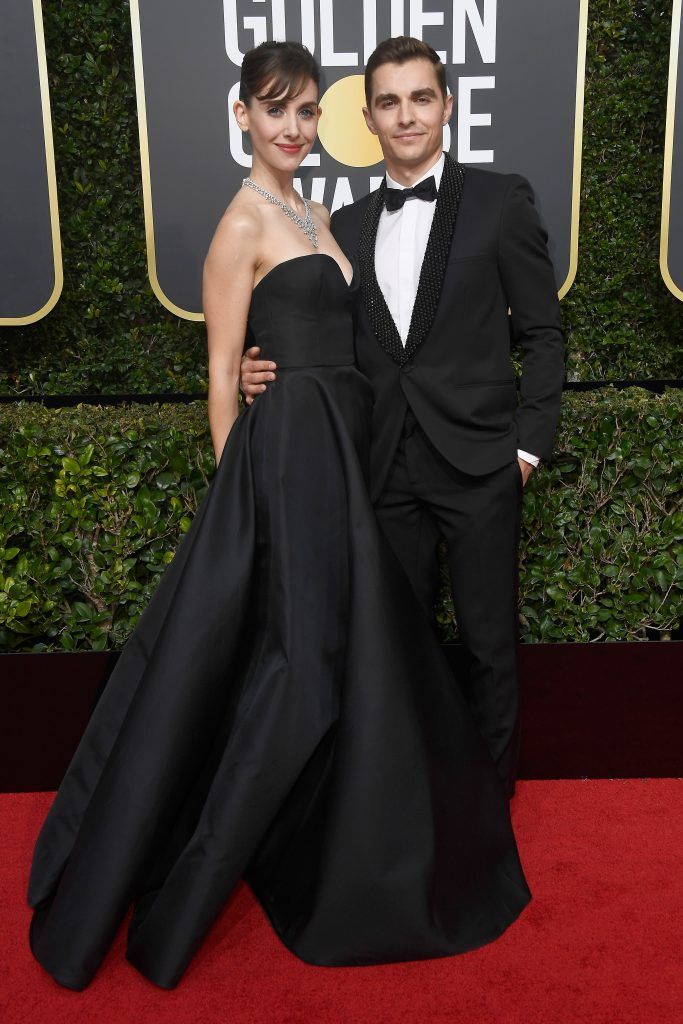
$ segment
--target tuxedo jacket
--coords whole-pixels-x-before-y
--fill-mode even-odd
[[[547,248],[547,236],[536,211],[532,189],[524,177],[465,167],[447,155],[419,282],[407,343],[404,347],[376,278],[374,260],[375,239],[387,185],[332,214],[332,232],[348,259],[358,261],[361,284],[356,326],[356,356],[359,369],[370,379],[374,394],[371,454],[371,486],[373,501],[378,499],[386,482],[408,405],[433,444],[452,466],[474,475],[486,474],[515,459],[517,447],[546,459],[551,455],[559,414],[564,372],[564,344],[555,279]],[[522,373],[518,392],[510,355],[511,341],[521,343]]]

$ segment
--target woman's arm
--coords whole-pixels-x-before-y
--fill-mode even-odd
[[[230,430],[237,417],[240,364],[247,327],[247,320],[257,262],[257,241],[261,230],[258,214],[252,209],[238,207],[225,213],[218,226],[204,262],[203,281],[203,308],[207,327],[209,382],[208,413],[212,439],[217,466]]]

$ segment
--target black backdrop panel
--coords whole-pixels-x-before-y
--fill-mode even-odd
[[[674,295],[683,301],[683,58],[680,53],[683,42],[683,6],[681,0],[675,0],[672,21],[669,91],[668,95],[662,228],[661,268],[665,282]]]
[[[41,10],[39,0],[2,0],[0,20],[0,325],[31,323],[45,315],[55,304],[61,291],[62,277],[54,167]]]

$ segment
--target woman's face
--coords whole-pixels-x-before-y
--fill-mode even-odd
[[[294,171],[309,152],[315,140],[318,122],[321,112],[318,102],[318,86],[310,79],[301,92],[292,99],[280,99],[261,100],[253,96],[249,106],[238,100],[232,107],[241,130],[249,131],[254,155],[278,171]],[[268,92],[268,82],[263,91]]]

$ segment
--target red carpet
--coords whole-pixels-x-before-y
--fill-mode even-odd
[[[683,779],[521,782],[512,807],[523,864],[535,898],[520,918],[495,944],[462,956],[435,961],[359,969],[314,968],[300,963],[280,945],[246,887],[239,890],[176,990],[167,993],[146,982],[123,958],[123,930],[91,986],[81,994],[59,988],[33,959],[26,944],[29,912],[24,899],[31,849],[52,794],[7,794],[0,797],[4,854],[0,887],[3,912],[0,955],[0,1020],[5,1024],[109,1024],[367,1024],[619,1024],[679,1024],[683,1019],[683,991],[680,959],[683,912]]]

